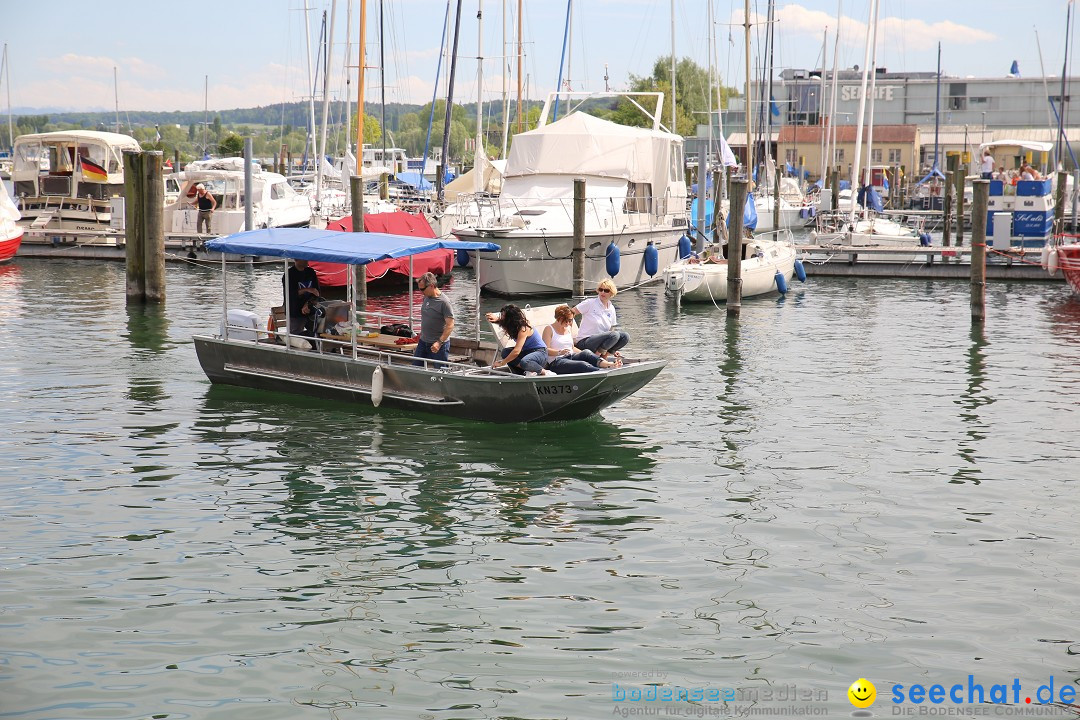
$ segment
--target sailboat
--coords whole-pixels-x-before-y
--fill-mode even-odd
[[[852,188],[861,188],[858,194],[861,212],[853,202],[850,210],[838,215],[822,213],[817,216],[817,226],[810,237],[819,244],[830,244],[872,246],[918,246],[929,243],[929,235],[878,214],[883,210],[880,199],[870,185],[861,167],[864,127],[868,127],[866,156],[870,158],[873,128],[873,103],[876,81],[876,52],[878,13],[878,0],[871,0],[864,58],[851,181]],[[869,122],[866,123],[868,95],[870,99]],[[872,78],[869,89],[868,82]]]
[[[799,280],[805,280],[805,274],[797,260],[793,238],[790,228],[758,235],[741,242],[741,255],[742,297],[749,297],[779,291],[784,293],[798,266]],[[662,274],[665,290],[679,302],[714,302],[727,299],[728,269],[731,259],[730,242],[725,246],[715,242],[700,254],[690,254],[688,244],[684,244],[678,261],[665,267]],[[743,219],[750,218],[760,221],[759,206],[755,204],[752,196],[747,196]],[[750,41],[749,0],[745,0],[745,24],[747,49]],[[753,145],[747,142],[748,167],[753,167]],[[747,69],[747,86],[749,89],[749,69]],[[748,104],[747,126],[750,121]],[[746,227],[755,227],[752,221]]]
[[[16,222],[21,216],[18,210],[12,201],[8,193],[6,184],[0,181],[0,263],[7,262],[14,257],[21,243],[23,230]]]

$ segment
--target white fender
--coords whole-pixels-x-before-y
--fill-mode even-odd
[[[1050,251],[1047,263],[1047,269],[1050,275],[1055,276],[1058,269],[1059,261],[1058,252],[1056,248]]]
[[[384,377],[382,367],[380,366],[374,369],[371,382],[371,399],[374,406],[379,407],[382,401],[384,392]]]
[[[1041,265],[1045,270],[1048,266],[1048,261],[1051,248],[1049,242],[1042,247],[1041,254]]]

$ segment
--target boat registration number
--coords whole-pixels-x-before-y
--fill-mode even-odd
[[[538,385],[536,388],[538,395],[566,395],[571,394],[577,391],[578,386],[570,385]]]

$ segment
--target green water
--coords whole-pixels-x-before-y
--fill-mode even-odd
[[[166,308],[125,309],[121,265],[21,260],[0,270],[0,456],[6,469],[0,482],[0,718],[51,720],[82,718],[601,718],[653,712],[682,717],[741,716],[796,706],[830,716],[850,716],[846,687],[862,676],[877,685],[876,716],[893,715],[894,684],[1022,683],[1026,697],[1053,676],[1056,690],[1080,679],[1077,507],[1080,452],[1080,302],[1059,285],[990,285],[986,328],[970,329],[966,285],[949,282],[818,280],[779,298],[750,300],[736,326],[711,306],[677,310],[655,286],[619,294],[615,302],[634,349],[669,360],[669,367],[644,390],[592,420],[561,424],[490,426],[208,385],[198,366],[189,337],[218,327],[221,284],[216,271],[170,266]],[[230,278],[230,302],[262,313],[281,300],[278,269],[255,269]],[[613,698],[649,686],[732,691],[738,701],[634,703]],[[465,325],[476,310],[470,276],[460,270],[447,290]],[[997,711],[1004,707],[945,704],[930,709]],[[379,296],[376,307],[405,307],[400,297]]]

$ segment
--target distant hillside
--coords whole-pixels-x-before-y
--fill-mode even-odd
[[[310,112],[308,103],[294,102],[250,108],[212,111],[186,111],[162,112],[121,110],[119,114],[121,132],[127,132],[128,127],[151,127],[158,125],[174,124],[185,128],[193,124],[199,126],[204,122],[213,123],[216,117],[223,126],[249,125],[306,127],[309,122]],[[38,111],[38,115],[52,124],[73,124],[89,129],[102,127],[112,130],[116,123],[116,113],[112,111],[90,112],[54,112]],[[402,115],[417,112],[423,105],[396,103],[388,103],[385,110],[387,128],[396,133]],[[337,124],[344,123],[345,102],[335,101],[330,103],[330,122]],[[501,102],[484,103],[487,117],[501,117]],[[366,103],[366,113],[379,119],[382,110],[379,104]],[[455,103],[455,107],[463,108],[469,117],[475,117],[475,104],[459,105]],[[316,123],[320,125],[322,118],[322,103],[316,103]],[[355,115],[355,103],[350,109]],[[539,104],[534,101],[529,106]]]

